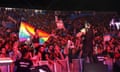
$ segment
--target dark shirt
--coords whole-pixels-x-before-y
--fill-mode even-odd
[[[31,68],[33,64],[31,60],[27,59],[22,59],[24,58],[21,59],[16,61],[15,64],[17,68],[16,72],[30,72],[30,68]]]
[[[92,29],[88,29],[88,30],[84,36],[83,45],[82,52],[83,50],[82,56],[83,58],[88,56],[92,56],[93,54],[93,41],[94,35]]]
[[[49,52],[47,53],[49,58],[49,59],[54,60],[55,58],[54,56],[54,52]]]
[[[84,48],[82,49],[89,50],[87,51],[92,50],[93,46],[93,41],[94,35],[92,29],[88,29],[88,33],[87,31],[85,37],[84,35],[83,46]]]
[[[61,60],[62,58],[60,53],[54,53],[55,60],[57,58]]]
[[[47,52],[46,53],[45,51],[41,53],[42,57],[42,60],[46,60],[46,56]]]
[[[44,72],[42,71],[47,72],[52,72],[48,66],[46,65],[42,65],[40,66],[34,67],[36,68],[31,71],[32,72]]]

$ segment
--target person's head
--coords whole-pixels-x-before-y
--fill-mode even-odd
[[[36,29],[34,30],[36,34],[40,31],[39,30],[38,28],[34,28]]]
[[[5,45],[6,50],[7,49],[11,48],[10,47],[10,46],[7,42]]]
[[[39,46],[39,51],[42,52],[46,51],[45,50],[45,47],[42,45]]]
[[[57,45],[56,44],[54,49],[56,52],[60,52],[60,47]]]
[[[16,45],[13,46],[13,51],[16,52],[18,51],[18,46]]]
[[[6,49],[4,48],[2,48],[1,51],[2,54],[6,54]]]
[[[91,23],[90,25],[87,21],[85,24],[85,28],[90,28],[91,27]]]
[[[52,45],[53,44],[49,45],[49,50],[51,50],[55,47]]]
[[[29,48],[27,44],[23,44],[23,46],[22,47],[26,49],[27,48]]]
[[[53,46],[52,44],[48,46],[48,50],[51,52],[54,52],[54,44]]]

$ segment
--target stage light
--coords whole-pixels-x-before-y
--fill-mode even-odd
[[[45,70],[41,69],[39,69],[39,72],[47,72]]]

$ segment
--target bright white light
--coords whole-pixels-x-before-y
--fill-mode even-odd
[[[8,58],[0,58],[0,63],[12,63],[14,61],[12,59]]]
[[[27,41],[30,41],[30,38],[27,38]]]
[[[7,10],[12,10],[12,8],[4,8]]]
[[[38,10],[33,11],[36,13],[40,11]]]
[[[34,10],[35,13],[39,13],[38,12],[42,13],[42,10]]]
[[[112,26],[116,26],[119,31],[120,28],[120,22],[115,22],[114,19],[112,19],[109,25]]]
[[[114,19],[112,19],[109,25],[110,25],[110,26],[115,24],[114,21]]]
[[[80,30],[81,32],[86,33],[86,29],[84,28]]]
[[[118,30],[120,29],[120,22],[115,22],[115,24]]]
[[[47,72],[45,70],[41,69],[39,69],[39,72]]]
[[[40,13],[42,13],[42,10],[39,10]]]

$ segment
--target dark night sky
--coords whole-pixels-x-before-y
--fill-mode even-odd
[[[68,10],[66,11],[71,10],[86,10],[84,11],[88,10],[101,11],[116,11],[117,9],[117,12],[120,8],[116,6],[119,5],[115,0],[0,0],[0,7],[7,7],[22,8],[27,8],[38,9],[42,9],[46,10],[44,9],[51,10]]]

